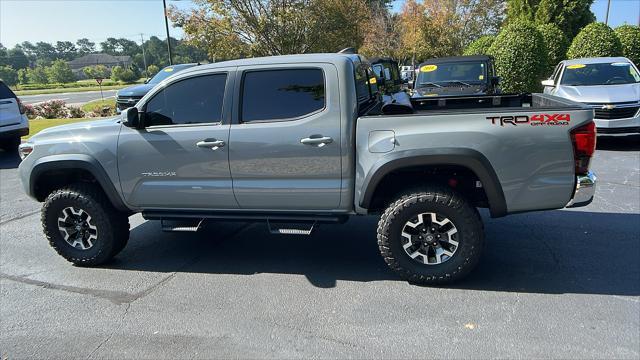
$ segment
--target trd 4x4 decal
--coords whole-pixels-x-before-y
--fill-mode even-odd
[[[510,116],[494,116],[486,117],[487,120],[490,120],[493,125],[499,124],[500,126],[511,125],[515,126],[529,124],[532,126],[564,126],[569,125],[570,119],[570,114],[566,113],[557,113],[555,114],[535,114],[531,116],[526,115]]]

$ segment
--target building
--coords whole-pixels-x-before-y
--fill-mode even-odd
[[[130,56],[115,56],[104,53],[95,53],[93,54],[89,54],[67,62],[75,76],[79,79],[84,79],[85,77],[83,69],[90,66],[102,65],[106,67],[110,70],[115,66],[129,67],[131,65],[132,61]]]

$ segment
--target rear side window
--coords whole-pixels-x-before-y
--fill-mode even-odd
[[[251,71],[245,73],[242,88],[242,95],[241,118],[243,122],[262,121],[274,121],[298,118],[319,111],[325,107],[325,84],[324,75],[322,69],[286,69]]]
[[[207,123],[216,123],[221,121],[226,80],[226,74],[214,74],[185,79],[171,84],[158,93],[146,104],[145,113],[145,125],[149,126],[160,125],[173,125]]]
[[[6,86],[3,82],[0,82],[0,99],[16,98],[16,96],[11,89]]]

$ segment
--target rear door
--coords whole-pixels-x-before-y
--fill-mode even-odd
[[[22,118],[19,107],[18,101],[16,96],[4,83],[0,81],[0,130],[1,132],[3,127],[8,126],[20,124]]]
[[[234,108],[239,110],[234,119],[230,132],[230,165],[235,196],[242,209],[305,210],[326,210],[337,209],[340,204],[341,182],[341,127],[338,79],[337,71],[334,65],[321,63],[272,65],[239,67],[237,90],[239,100]]]

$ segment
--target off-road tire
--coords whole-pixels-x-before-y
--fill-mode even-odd
[[[480,258],[484,240],[484,234],[482,221],[476,208],[472,206],[458,194],[450,189],[442,187],[435,187],[424,190],[414,191],[400,197],[389,205],[380,218],[377,230],[377,237],[379,249],[387,265],[404,279],[416,284],[433,285],[449,283],[463,278],[476,266]],[[403,248],[402,230],[407,221],[421,213],[432,212],[444,215],[453,222],[458,231],[458,249],[448,260],[436,265],[428,265],[420,263],[409,256]]]
[[[113,258],[126,246],[129,236],[129,226],[128,217],[115,209],[98,186],[88,183],[77,183],[54,191],[47,197],[42,208],[41,217],[44,232],[52,248],[60,255],[70,262],[78,266],[93,266],[105,263]],[[72,207],[83,210],[90,214],[97,229],[97,238],[92,247],[85,250],[75,248],[66,242],[58,227],[58,218],[65,207]]]

